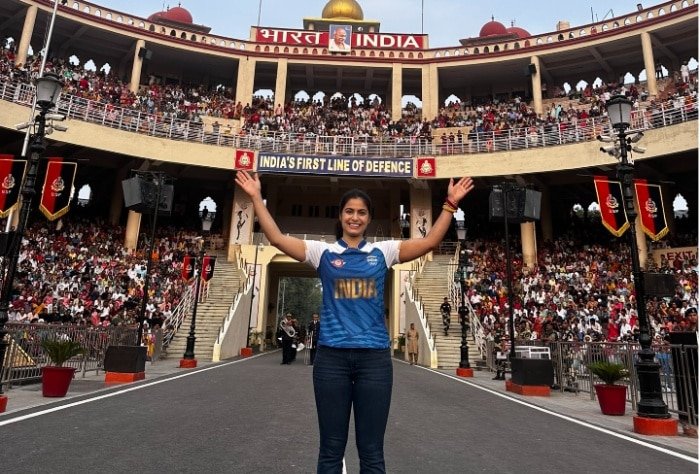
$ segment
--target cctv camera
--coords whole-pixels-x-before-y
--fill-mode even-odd
[[[61,114],[56,113],[52,113],[50,114],[46,114],[45,117],[47,120],[60,121],[64,121],[66,118],[66,116]]]
[[[15,125],[16,130],[24,130],[30,127],[32,123],[28,122],[23,122]]]
[[[597,140],[598,140],[605,143],[615,142],[615,138],[610,136],[604,135],[597,135]]]
[[[644,147],[637,146],[633,146],[632,149],[633,152],[642,154],[646,152],[646,148]]]
[[[638,132],[629,137],[629,141],[632,143],[636,143],[644,137],[644,136],[643,132]]]

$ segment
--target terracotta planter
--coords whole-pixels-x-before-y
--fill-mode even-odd
[[[624,385],[618,385],[598,384],[594,386],[601,410],[603,414],[608,415],[620,416],[625,414],[626,402],[626,393],[627,387]]]
[[[42,368],[42,393],[44,397],[62,397],[66,396],[69,387],[74,375],[76,369],[71,367],[63,367],[47,366]]]

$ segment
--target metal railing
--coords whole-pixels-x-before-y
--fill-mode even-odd
[[[135,345],[137,337],[137,327],[112,327],[102,328],[68,325],[25,324],[9,323],[5,327],[8,333],[6,337],[7,345],[2,373],[0,373],[0,384],[12,385],[19,382],[36,380],[41,377],[41,368],[50,365],[50,361],[40,345],[43,340],[68,339],[79,343],[85,350],[84,354],[73,358],[66,362],[63,366],[77,368],[76,373],[80,373],[84,378],[88,371],[93,371],[97,374],[104,366],[104,360],[107,348],[111,345]]]
[[[154,137],[213,145],[284,153],[346,155],[376,157],[403,157],[483,153],[530,149],[596,140],[597,135],[604,134],[609,130],[609,122],[606,117],[591,117],[570,122],[545,123],[535,126],[469,134],[462,143],[439,143],[431,138],[377,136],[326,136],[309,133],[258,131],[243,131],[233,134],[223,131],[206,131],[203,122],[177,119],[171,114],[148,113],[137,109],[124,108],[63,93],[57,107],[58,112],[69,118]],[[698,108],[696,99],[679,98],[648,105],[632,112],[631,130],[641,130],[663,127],[691,120],[697,120]],[[6,81],[0,84],[0,99],[31,107],[34,85]]]
[[[623,364],[630,375],[619,383],[628,385],[627,400],[635,411],[639,400],[639,385],[636,375],[635,363],[640,348],[637,343],[579,342],[562,341],[546,344],[541,341],[516,341],[516,345],[547,345],[550,349],[554,371],[554,387],[563,392],[588,393],[592,401],[596,397],[594,385],[601,382],[587,369],[589,363],[602,360]],[[661,375],[662,394],[670,413],[676,414],[685,422],[694,426],[698,426],[698,416],[697,395],[692,392],[693,387],[697,388],[698,375],[696,366],[698,346],[682,345],[669,345],[667,346],[651,346],[656,353],[656,359],[661,366]],[[490,370],[496,371],[495,344],[490,339],[487,343],[486,363]]]

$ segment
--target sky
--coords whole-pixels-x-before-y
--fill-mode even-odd
[[[364,12],[364,19],[380,21],[380,32],[395,33],[421,33],[421,4],[424,4],[423,31],[429,35],[429,43],[432,48],[459,45],[459,39],[478,36],[481,27],[493,17],[507,27],[514,21],[516,26],[522,27],[532,34],[540,34],[555,31],[557,22],[561,20],[569,21],[572,27],[579,26],[596,21],[637,11],[637,1],[625,0],[590,0],[586,1],[534,0],[527,2],[520,0],[503,0],[496,2],[453,0],[358,0]],[[259,6],[261,14],[260,25],[269,27],[302,29],[304,17],[319,17],[328,0],[180,0],[181,6],[192,13],[194,23],[211,27],[213,34],[240,39],[249,39],[250,27],[257,25]],[[96,4],[144,18],[165,8],[178,6],[178,0],[91,0]],[[641,3],[646,6],[662,3],[658,0],[653,3]]]

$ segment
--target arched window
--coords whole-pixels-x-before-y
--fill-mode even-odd
[[[101,12],[98,8],[97,11],[96,9],[94,15],[98,17],[101,17]]]

